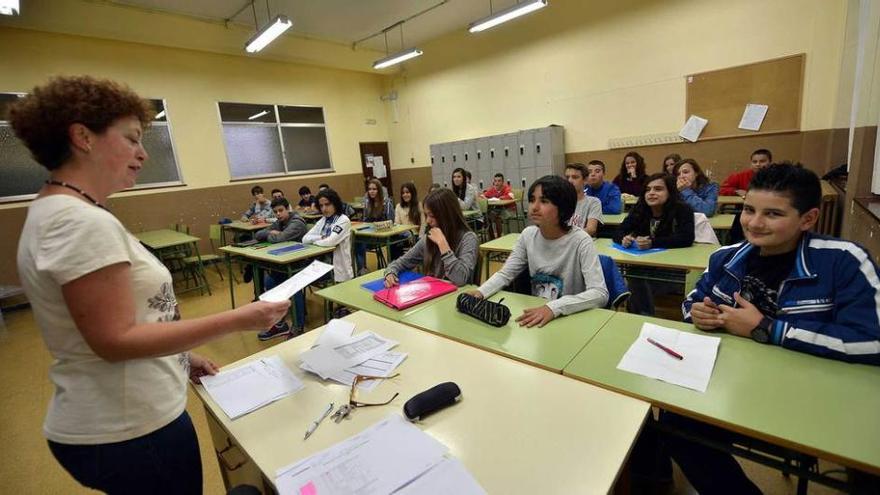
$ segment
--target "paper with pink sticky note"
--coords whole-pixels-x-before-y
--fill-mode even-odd
[[[300,495],[317,495],[317,490],[313,482],[309,481],[307,484],[301,487],[299,491]]]

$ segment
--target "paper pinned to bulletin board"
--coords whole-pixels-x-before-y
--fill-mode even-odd
[[[364,162],[366,167],[369,168],[373,168],[374,164],[374,155],[370,154],[365,154],[364,157]]]
[[[382,156],[373,156],[373,175],[378,179],[382,179],[387,177],[387,172],[386,168],[384,164],[384,160]]]

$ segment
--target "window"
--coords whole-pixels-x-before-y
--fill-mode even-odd
[[[297,174],[333,171],[330,157],[323,111],[322,107],[251,104],[220,102],[218,106],[222,124],[230,174],[233,179],[242,179],[276,175]]]
[[[15,135],[7,119],[6,110],[10,103],[25,95],[13,93],[0,93],[0,202],[12,202],[32,199],[49,176],[49,172],[34,160],[26,146]],[[171,136],[170,126],[167,117],[165,102],[159,99],[151,100],[157,110],[157,117],[144,134],[143,143],[149,157],[139,175],[133,190],[182,184],[181,177]]]

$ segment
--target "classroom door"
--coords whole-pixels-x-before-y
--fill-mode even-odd
[[[391,167],[388,144],[387,142],[359,142],[362,170],[364,180],[370,177],[374,177],[378,178],[388,191],[389,195],[394,196],[394,191],[390,177],[391,173]]]

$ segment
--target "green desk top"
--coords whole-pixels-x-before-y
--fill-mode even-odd
[[[502,298],[511,311],[511,318],[505,327],[497,328],[483,323],[476,319],[458,312],[455,306],[457,295],[441,299],[403,318],[400,322],[482,349],[559,373],[596,333],[614,313],[603,309],[595,309],[557,318],[542,328],[522,328],[514,321],[525,309],[543,305],[547,301],[537,297],[501,291],[489,300],[496,301]],[[475,286],[468,286],[462,290],[473,290]]]
[[[354,309],[361,310],[395,321],[400,321],[406,316],[447,297],[455,297],[455,293],[446,295],[436,299],[430,300],[402,311],[395,310],[373,299],[373,293],[361,287],[361,284],[383,278],[383,270],[378,270],[345,282],[333,285],[318,291],[317,295],[335,303]]]
[[[734,214],[717,214],[709,218],[709,222],[711,226],[715,230],[728,230],[732,229],[735,216]]]
[[[621,224],[628,214],[629,213],[620,213],[618,214],[603,214],[602,219],[603,217],[602,224],[608,226],[618,226]]]
[[[696,244],[687,248],[669,249],[665,251],[641,256],[631,255],[620,251],[612,247],[613,240],[603,238],[593,240],[598,253],[610,256],[615,262],[633,265],[651,266],[689,270],[706,268],[710,255],[720,247],[713,244]],[[520,234],[509,234],[480,245],[480,251],[511,252]]]
[[[880,473],[880,422],[877,417],[880,406],[880,367],[850,364],[817,357],[774,346],[758,344],[748,339],[727,334],[714,334],[722,338],[713,374],[705,394],[616,369],[620,359],[638,335],[644,321],[685,331],[700,332],[689,324],[616,312],[613,317],[564,370],[564,374],[628,395],[649,401],[658,406],[772,442],[865,470]]]
[[[268,245],[262,243],[255,246],[242,248],[230,246],[219,247],[219,250],[228,254],[242,256],[250,259],[272,263],[281,264],[287,264],[333,252],[334,247],[323,247],[307,244],[305,248],[276,255],[270,254],[269,251],[301,243],[289,241]]]
[[[198,242],[200,238],[170,229],[160,229],[162,230],[147,231],[133,234],[138,240],[153,250],[157,250],[175,246]]]
[[[720,207],[720,205],[742,205],[744,202],[744,198],[736,195],[728,196],[724,195],[720,195],[717,199],[717,203]]]
[[[418,226],[406,224],[397,225],[393,225],[390,229],[378,231],[372,229],[364,231],[365,230],[357,230],[357,228],[368,224],[361,222],[352,222],[352,230],[356,237],[387,238],[407,232],[417,230]]]
[[[505,252],[510,253],[519,237],[519,233],[511,233],[480,245],[480,251]]]
[[[267,227],[272,224],[266,223],[252,224],[248,222],[235,221],[221,226],[225,229],[244,231],[257,231]]]
[[[478,210],[463,210],[462,213],[463,217],[467,218],[478,217],[482,215],[482,214],[481,210],[477,209]]]

